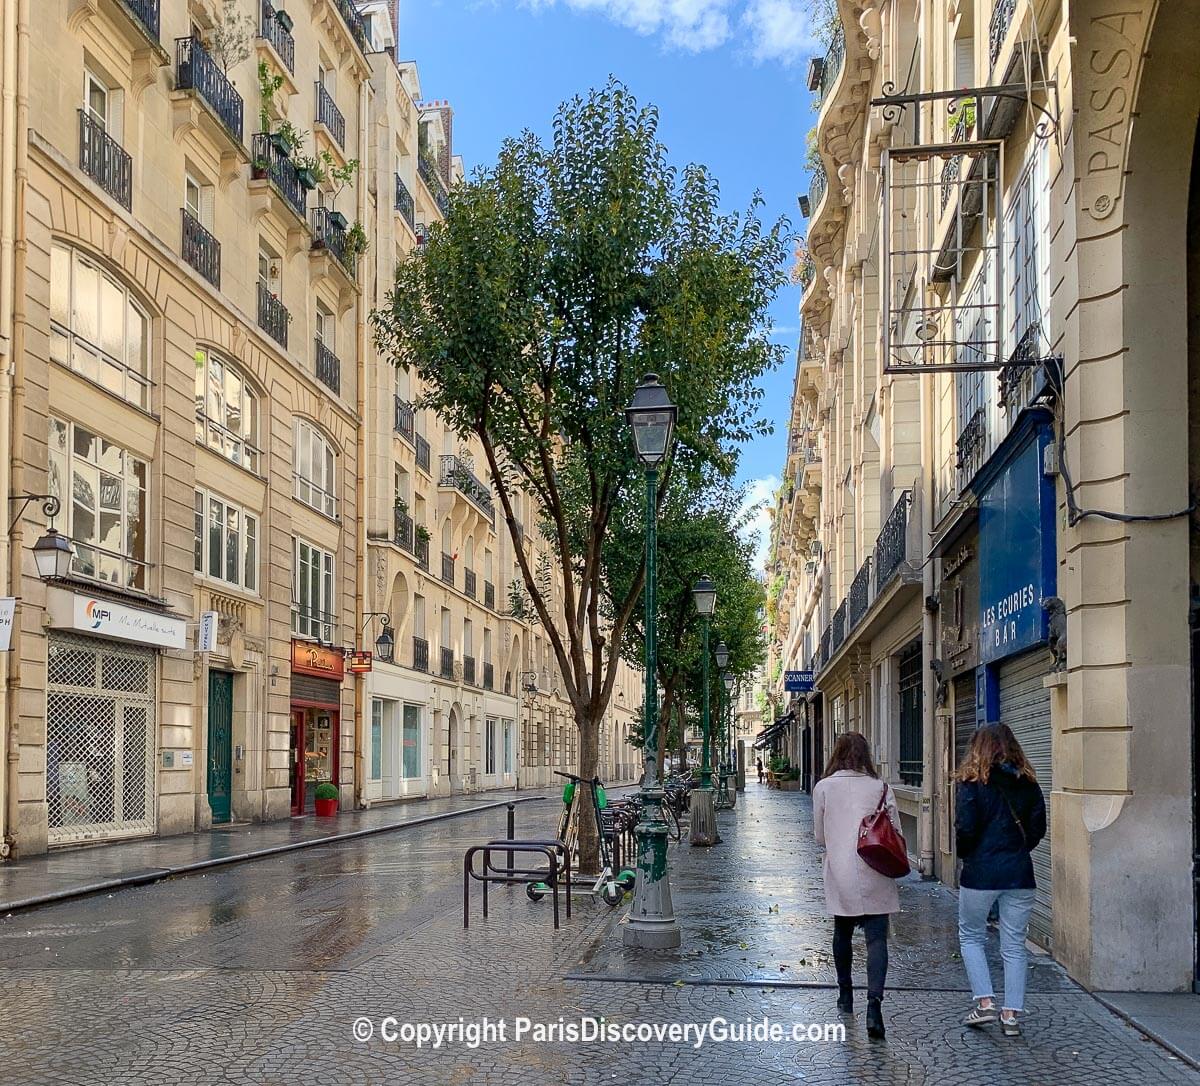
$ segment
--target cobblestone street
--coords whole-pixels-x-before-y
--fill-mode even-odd
[[[734,812],[720,814],[723,843],[706,852],[680,844],[672,849],[673,894],[685,935],[680,951],[634,956],[620,949],[619,913],[584,898],[557,934],[550,927],[549,902],[533,905],[519,889],[493,891],[491,917],[483,921],[477,896],[469,932],[461,928],[461,861],[465,846],[503,833],[504,811],[480,812],[442,823],[330,845],[6,916],[0,923],[6,1083],[327,1082],[609,1082],[638,1077],[694,1083],[801,1081],[819,1083],[1200,1083],[1200,1075],[1112,1015],[1045,958],[1033,965],[1026,1035],[1016,1041],[958,1026],[968,999],[954,940],[954,895],[934,884],[905,883],[894,929],[886,1043],[867,1042],[861,1013],[848,1023],[846,1043],[711,1044],[699,1051],[665,1043],[622,1045],[512,1042],[471,1051],[459,1044],[436,1052],[374,1038],[364,1045],[351,1038],[355,1018],[437,1022],[523,1016],[542,1022],[601,1015],[611,1022],[703,1022],[715,1016],[809,1022],[835,1021],[819,869],[805,796],[767,792],[752,784]],[[550,801],[518,808],[518,835],[548,832],[557,811]]]

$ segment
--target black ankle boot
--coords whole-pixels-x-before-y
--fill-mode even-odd
[[[881,1009],[881,1001],[877,998],[869,998],[867,1010],[867,1035],[873,1039],[884,1039],[886,1035]]]
[[[837,1009],[839,1013],[844,1013],[849,1014],[853,1013],[853,988],[849,985],[839,986],[839,996],[837,1002]]]

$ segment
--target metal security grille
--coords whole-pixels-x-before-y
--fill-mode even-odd
[[[155,652],[71,635],[54,635],[49,639],[47,682],[47,766],[46,777],[49,843],[54,844],[154,832],[155,710]]]
[[[907,785],[920,786],[923,780],[924,759],[923,754],[922,689],[922,654],[919,640],[904,650],[898,660],[899,723],[899,759],[898,768],[901,781]]]

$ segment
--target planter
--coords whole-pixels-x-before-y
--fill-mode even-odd
[[[291,33],[294,26],[294,22],[291,16],[284,10],[280,9],[275,12],[275,20],[286,32]]]
[[[290,156],[291,152],[291,145],[288,139],[280,132],[271,132],[268,136],[269,141],[276,151],[285,156]]]
[[[793,781],[789,780],[784,780],[779,783],[779,789],[785,791],[802,791],[802,782],[798,780]]]
[[[306,167],[297,168],[296,174],[299,184],[305,189],[310,191],[316,189],[318,183],[318,179],[316,173],[313,169]]]
[[[334,227],[344,232],[348,226],[348,221],[343,213],[336,211],[330,211],[329,216],[330,220]]]
[[[338,799],[316,799],[314,802],[316,815],[320,817],[331,817],[336,815],[338,810]]]

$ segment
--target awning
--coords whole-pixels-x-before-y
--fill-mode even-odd
[[[760,750],[770,746],[787,728],[795,719],[794,713],[789,712],[761,731],[753,743],[753,749]]]

